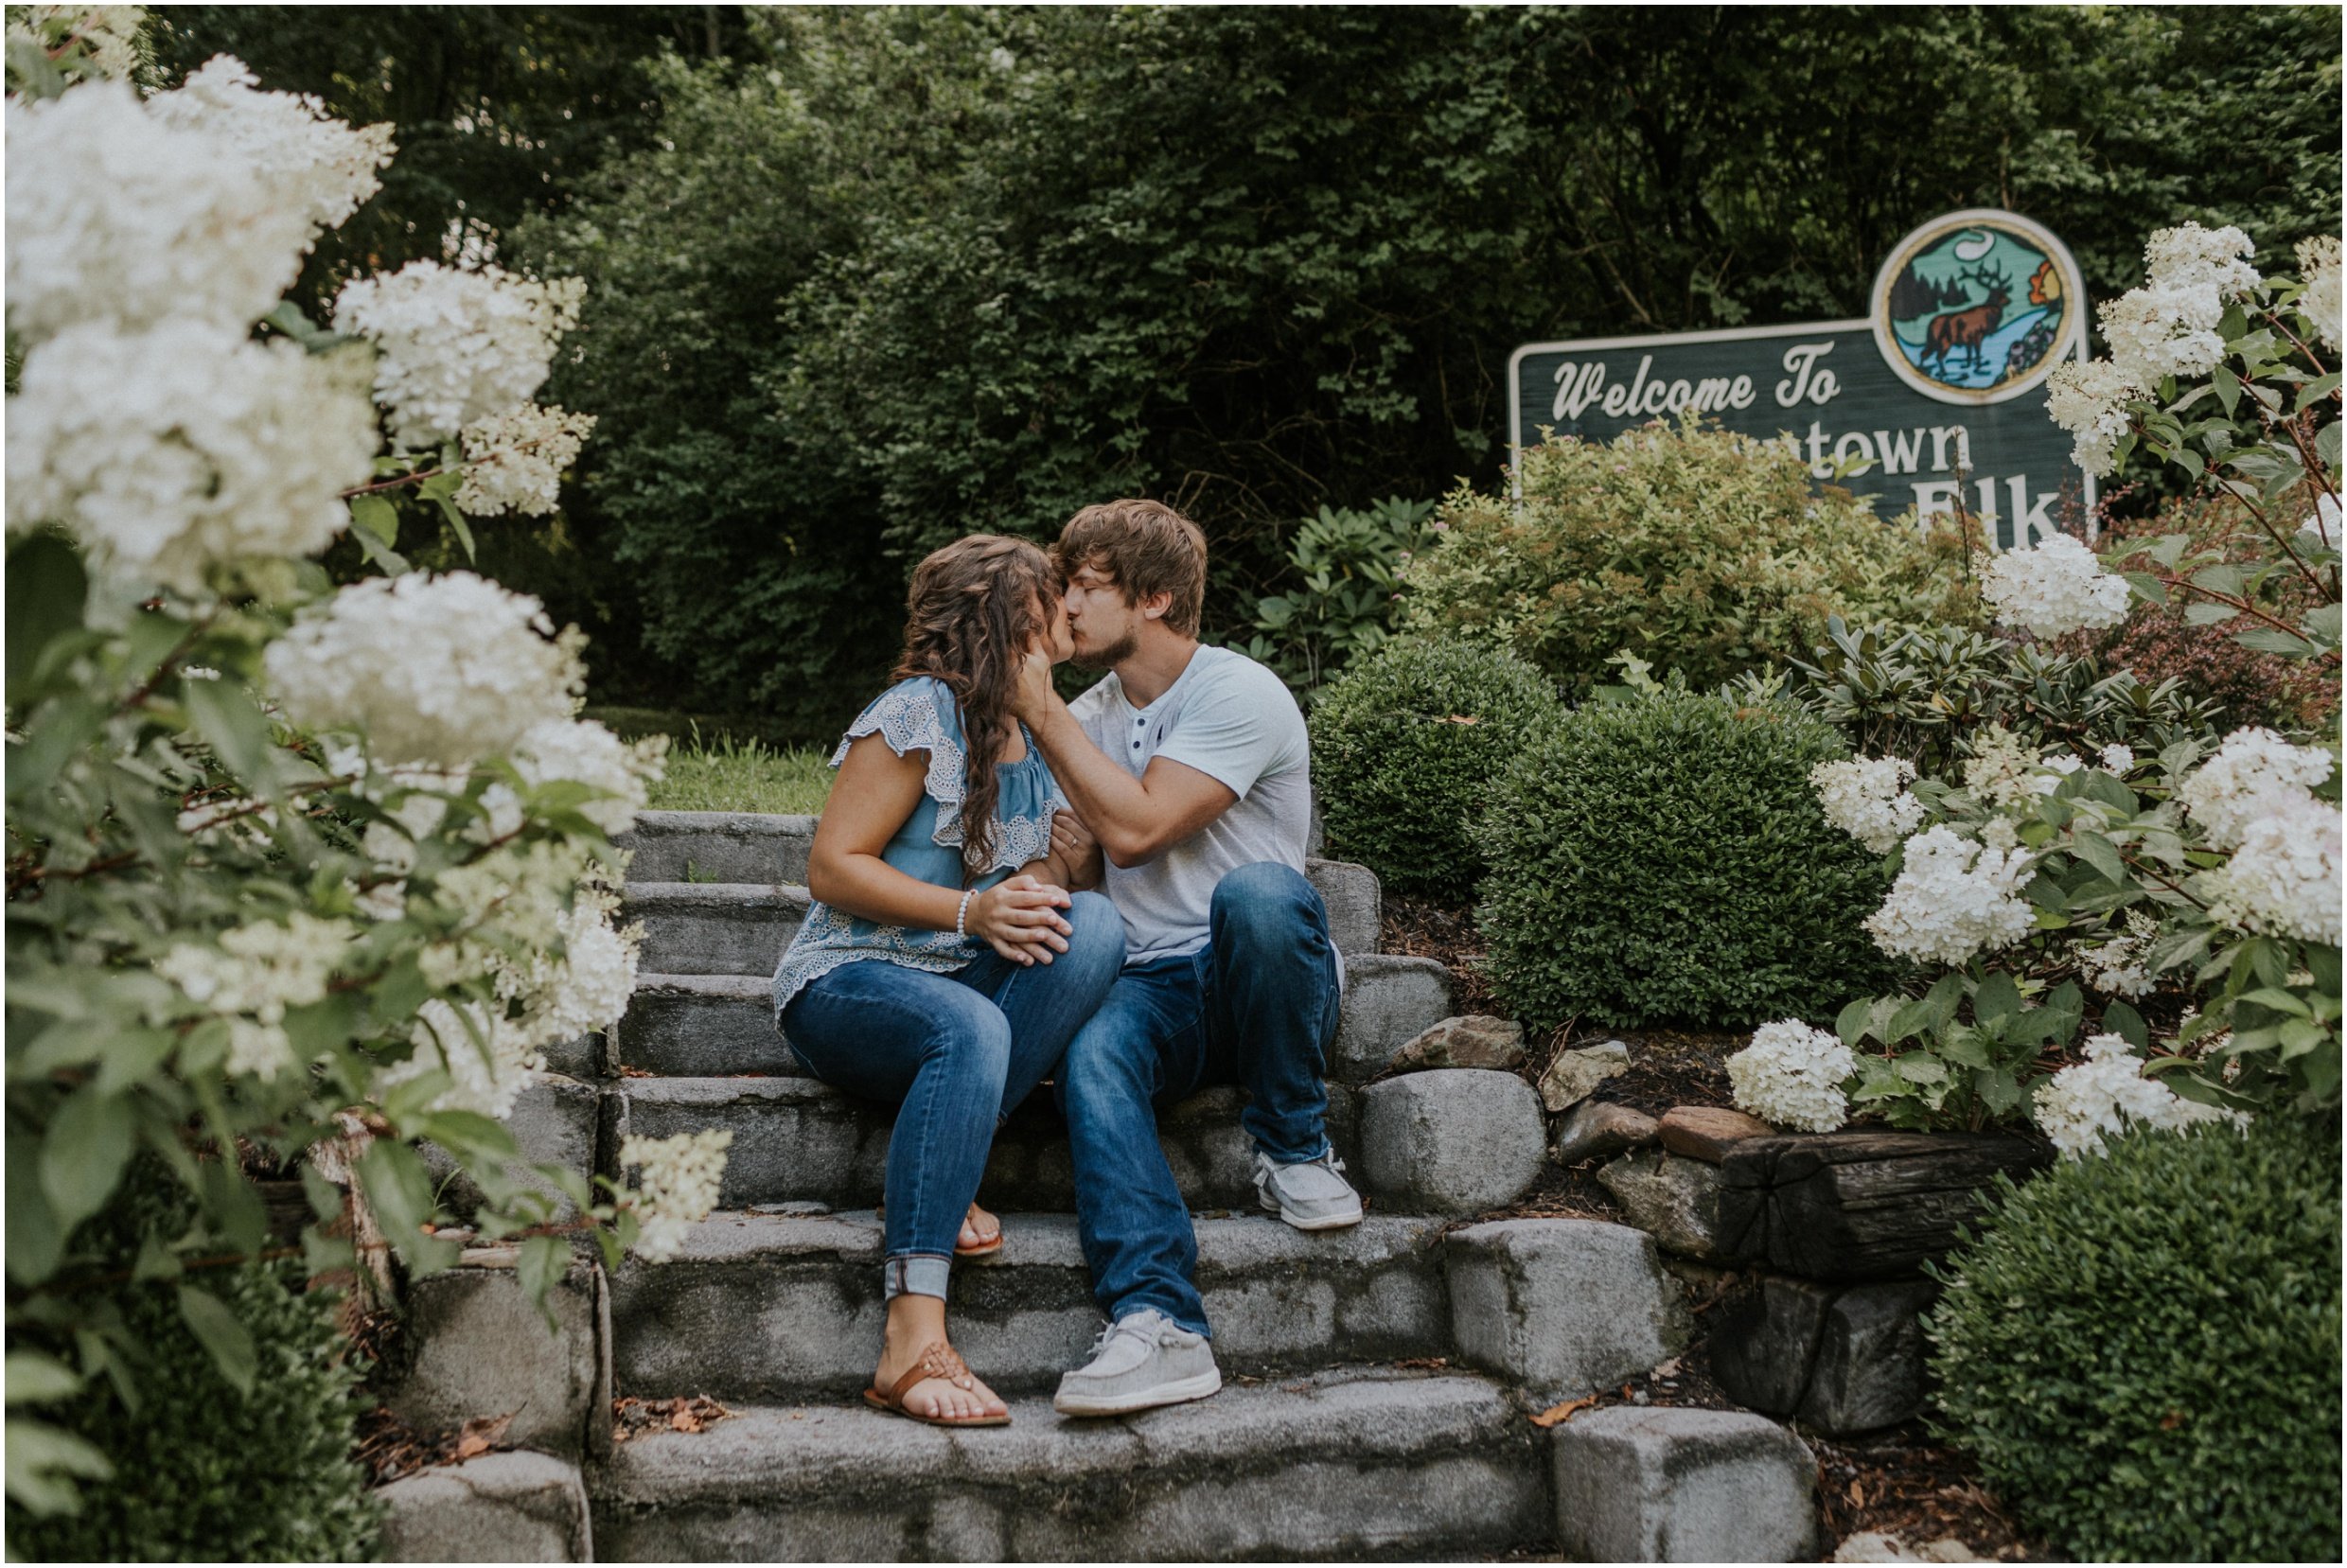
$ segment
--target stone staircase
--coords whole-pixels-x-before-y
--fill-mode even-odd
[[[570,1558],[682,1560],[1460,1558],[1632,1539],[1558,1513],[1562,1450],[1526,1413],[1645,1372],[1679,1345],[1686,1316],[1649,1239],[1625,1227],[1565,1219],[1469,1224],[1538,1170],[1537,1100],[1512,1075],[1451,1071],[1370,1083],[1403,1042],[1451,1013],[1449,975],[1431,960],[1378,955],[1379,888],[1363,867],[1312,861],[1350,977],[1331,1080],[1331,1133],[1371,1203],[1358,1229],[1306,1236],[1256,1210],[1238,1090],[1207,1091],[1161,1117],[1160,1138],[1197,1219],[1199,1275],[1227,1386],[1212,1401],[1117,1420],[1067,1421],[1048,1405],[1059,1373],[1082,1361],[1100,1324],[1074,1230],[1068,1150],[1046,1094],[1034,1097],[998,1136],[979,1198],[1004,1215],[1006,1245],[997,1259],[956,1266],[949,1319],[963,1355],[1015,1407],[1012,1427],[950,1433],[865,1410],[858,1401],[879,1341],[880,1183],[891,1115],[804,1076],[775,1033],[766,980],[803,914],[811,818],[646,812],[631,837],[626,914],[646,929],[636,999],[609,1037],[574,1042],[517,1110],[515,1128],[537,1158],[585,1159],[610,1174],[621,1137],[724,1126],[734,1134],[719,1207],[669,1263],[574,1267],[552,1351],[499,1326],[519,1322],[498,1248],[415,1288],[409,1365],[392,1403],[419,1426],[525,1407],[564,1413],[510,1437],[576,1461],[575,1484],[531,1470],[527,1501],[503,1500],[489,1473],[468,1492],[434,1479],[431,1510],[394,1514],[392,1556],[443,1556],[531,1520]],[[702,1432],[665,1431],[612,1443],[608,1401],[710,1395],[735,1413]],[[1528,1125],[1533,1157],[1480,1189],[1448,1168],[1476,1158],[1512,1116]],[[567,1535],[545,1522],[565,1507],[580,1515]],[[1470,1190],[1483,1199],[1443,1205],[1426,1193]]]

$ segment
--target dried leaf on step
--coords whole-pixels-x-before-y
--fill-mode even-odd
[[[1583,1409],[1598,1404],[1598,1397],[1592,1395],[1562,1402],[1530,1417],[1532,1423],[1544,1429],[1551,1428],[1570,1419],[1573,1415]]]
[[[513,1420],[515,1413],[509,1412],[495,1418],[478,1418],[465,1422],[460,1431],[453,1456],[460,1461],[475,1457],[487,1452],[503,1440]]]

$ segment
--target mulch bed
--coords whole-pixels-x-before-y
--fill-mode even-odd
[[[379,1487],[429,1468],[462,1462],[505,1446],[503,1441],[514,1414],[472,1419],[454,1431],[426,1432],[406,1424],[387,1407],[378,1405],[360,1416],[353,1458],[367,1471],[370,1485]]]

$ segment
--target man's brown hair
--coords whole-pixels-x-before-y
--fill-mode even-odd
[[[1162,621],[1173,630],[1194,639],[1199,633],[1206,580],[1206,544],[1200,528],[1169,506],[1147,500],[1122,499],[1080,509],[1066,524],[1052,555],[1065,576],[1088,567],[1114,580],[1130,605],[1164,592],[1172,597]]]

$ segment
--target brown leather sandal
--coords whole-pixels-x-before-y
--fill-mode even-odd
[[[981,1233],[984,1239],[976,1245],[966,1247],[960,1244],[958,1239],[952,1253],[954,1259],[967,1260],[994,1257],[1003,1249],[1005,1239],[999,1215],[994,1215],[996,1228],[990,1233]],[[875,1219],[885,1221],[885,1199],[874,1209]],[[966,1214],[964,1224],[968,1224]]]
[[[957,1352],[942,1339],[925,1347],[914,1365],[904,1374],[885,1395],[875,1385],[863,1391],[863,1400],[871,1408],[930,1425],[944,1427],[991,1427],[1010,1424],[1011,1418],[1007,1411],[999,1415],[953,1418],[927,1416],[908,1409],[903,1397],[921,1382],[935,1379],[947,1382],[966,1392],[975,1391],[978,1383]]]

